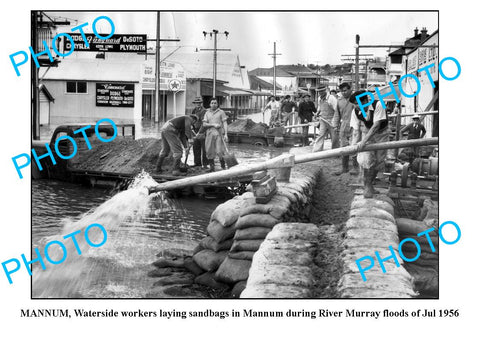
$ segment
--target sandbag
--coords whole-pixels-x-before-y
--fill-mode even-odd
[[[417,234],[403,233],[399,233],[401,241],[402,240],[406,238],[411,238],[416,240],[421,246],[421,247],[426,246],[430,247],[429,246],[429,242],[425,235],[419,236]],[[437,230],[436,230],[429,233],[430,239],[434,245],[435,249],[438,249],[439,239],[439,237],[437,233]]]
[[[341,242],[342,247],[346,249],[367,248],[371,249],[373,251],[377,249],[381,249],[390,246],[395,250],[398,250],[398,243],[388,244],[384,241],[386,240],[376,239],[366,239],[360,238],[356,239],[348,238]]]
[[[277,195],[283,196],[288,198],[289,199],[291,204],[295,204],[299,201],[298,194],[291,189],[283,187],[278,187],[277,190]]]
[[[233,226],[225,227],[216,221],[211,221],[207,227],[207,232],[216,242],[220,243],[224,241],[233,237],[236,231]]]
[[[408,295],[412,297],[417,295],[413,289],[413,279],[411,276],[407,277],[400,275],[386,275],[382,273],[370,273],[366,272],[367,281],[363,281],[361,275],[355,274],[346,274],[341,277],[338,285],[340,293],[341,292],[346,289],[352,288],[355,289],[360,288],[364,289],[367,288],[373,291],[384,291],[391,292],[391,296],[394,297],[398,293]]]
[[[240,251],[238,252],[229,252],[228,257],[233,258],[231,259],[248,260],[252,260],[255,253],[255,251]]]
[[[380,200],[388,203],[392,206],[395,207],[395,204],[393,200],[388,196],[384,194],[377,194],[373,197],[377,200]]]
[[[215,274],[215,279],[218,281],[225,282],[231,284],[241,281],[247,280],[249,275],[249,271],[252,262],[247,260],[240,260],[234,259],[227,257],[222,263],[218,269]]]
[[[224,283],[216,281],[214,273],[208,272],[196,277],[194,281],[195,283],[203,285],[214,289],[225,290],[229,289],[228,285]]]
[[[271,207],[269,214],[276,219],[279,220],[288,212],[291,206],[290,200],[287,198],[283,196],[279,195],[275,195],[270,201],[267,205]]]
[[[284,187],[292,189],[297,192],[301,194],[305,193],[304,192],[304,188],[300,185],[296,183],[292,182],[290,182],[286,184],[285,183]]]
[[[197,276],[203,273],[204,271],[201,267],[196,264],[192,257],[188,257],[190,258],[186,258],[184,262],[184,267],[192,273]]]
[[[386,246],[400,243],[399,241],[397,233],[375,229],[350,229],[346,231],[346,237],[354,239],[367,239],[382,240],[386,241]]]
[[[310,268],[311,267],[303,266],[266,265],[268,266],[256,266],[251,269],[248,281],[248,285],[269,284],[273,284],[293,286],[299,286],[308,288],[312,286],[314,281],[312,272]]]
[[[352,209],[351,208],[349,217],[368,217],[384,219],[389,221],[395,223],[395,219],[393,215],[382,209],[372,207],[370,208],[362,208]]]
[[[266,236],[271,230],[271,228],[257,227],[249,227],[251,228],[240,229],[236,230],[236,232],[234,236],[234,240],[243,240],[260,239],[264,239]]]
[[[346,223],[345,228],[346,230],[353,229],[376,229],[393,232],[394,233],[398,233],[396,224],[390,221],[383,219],[368,217],[351,217]]]
[[[254,205],[246,207],[245,207],[240,211],[239,216],[241,217],[246,215],[255,214],[268,214],[272,211],[273,206],[266,204],[254,204]]]
[[[341,298],[347,298],[380,299],[406,299],[415,297],[417,295],[412,295],[412,293],[408,291],[397,291],[383,290],[377,289],[375,290],[370,288],[364,287],[358,286],[360,287],[351,287],[342,289],[339,291]]]
[[[217,221],[221,225],[225,227],[231,225],[236,222],[238,218],[240,210],[242,209],[245,204],[244,200],[240,199],[232,199],[225,202],[217,207],[214,211],[211,216],[211,221]]]
[[[269,214],[252,214],[250,215],[243,216],[238,219],[235,225],[235,229],[243,229],[251,227],[260,227],[271,228],[280,222]]]
[[[271,240],[281,240],[285,241],[294,240],[298,240],[315,241],[318,237],[320,233],[318,228],[315,224],[297,223],[290,222],[288,223],[280,223],[276,225],[272,230],[268,237]]]
[[[426,220],[438,220],[439,218],[439,209],[438,202],[430,199],[425,199],[423,203],[423,207],[426,211],[426,212],[425,216],[421,219]]]
[[[439,280],[438,271],[433,268],[424,267],[413,264],[407,264],[406,267],[407,271],[411,274],[414,280],[415,289],[423,293],[436,293],[433,295],[438,295],[439,289]]]
[[[397,218],[396,221],[398,232],[402,234],[404,233],[408,233],[417,235],[418,234],[430,228],[423,221],[419,221],[405,218]],[[432,232],[429,234],[434,235],[435,233],[436,232]]]
[[[253,260],[256,266],[284,265],[285,266],[295,265],[304,266],[309,266],[313,265],[313,257],[307,252],[300,252],[291,250],[268,248],[261,247],[261,249],[255,253],[258,254],[254,256]]]
[[[220,243],[217,242],[213,237],[209,236],[208,236],[203,239],[202,239],[200,243],[204,249],[209,249],[215,251],[213,252],[218,252],[222,250],[229,250],[233,243],[233,239],[228,239]]]
[[[297,286],[287,286],[275,284],[254,284],[247,283],[247,287],[243,291],[240,296],[242,298],[257,298],[280,299],[299,299],[310,298],[312,297],[312,293],[311,289],[305,287]]]
[[[403,242],[401,249],[403,253],[415,254],[411,257],[417,256],[415,255],[418,251],[417,246],[412,242],[405,242],[404,244]],[[434,254],[438,254],[438,247],[435,247],[435,245],[434,245],[435,253],[430,246],[431,245],[424,244],[420,244],[419,242],[421,256],[427,253]]]
[[[256,240],[234,240],[233,244],[230,250],[233,252],[238,251],[257,251],[264,240],[265,239],[258,239]]]
[[[246,287],[247,283],[247,281],[240,281],[236,283],[232,289],[231,294],[233,298],[239,298],[241,294]]]
[[[212,272],[216,270],[224,260],[228,253],[227,251],[215,252],[209,249],[204,249],[198,253],[193,256],[193,259],[196,264],[204,270],[208,272]]]
[[[192,256],[204,249],[201,245],[202,244],[198,244],[193,250],[192,252]]]
[[[362,197],[358,196],[356,196],[352,202],[351,205],[351,209],[365,208],[369,208],[373,207],[385,210],[393,216],[394,216],[394,207],[390,204],[384,201],[375,199],[374,198],[366,199]]]
[[[270,234],[264,241],[261,246],[262,249],[280,249],[311,253],[315,252],[316,248],[316,243],[314,242],[304,240],[300,239],[291,239],[287,242],[284,240],[275,240],[271,239]]]

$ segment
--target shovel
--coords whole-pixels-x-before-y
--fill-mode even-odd
[[[228,151],[227,143],[226,143],[223,137],[222,136],[222,141],[225,147],[226,152],[223,158],[224,158],[225,161],[228,167],[228,168],[232,168],[234,166],[239,164],[234,154]]]
[[[180,171],[183,172],[187,172],[187,171],[189,167],[187,164],[188,159],[191,147],[191,145],[189,145],[186,151],[186,155],[185,160],[183,165],[181,165]]]

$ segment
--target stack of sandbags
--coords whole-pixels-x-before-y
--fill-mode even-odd
[[[278,185],[278,191],[267,204],[256,203],[255,199],[250,192],[234,198],[218,206],[212,214],[207,230],[208,236],[204,238],[194,252],[193,261],[202,271],[201,275],[196,277],[195,282],[215,288],[222,287],[226,284],[233,288],[232,295],[237,298],[245,287],[254,254],[260,247],[266,236],[277,223],[290,220],[308,212],[309,200],[312,195],[315,175],[310,173],[307,178],[293,179],[288,183],[282,183]]]
[[[394,202],[386,195],[376,195],[371,199],[366,199],[361,196],[356,196],[351,204],[350,217],[345,226],[345,239],[342,244],[344,249],[342,253],[342,257],[344,264],[343,273],[338,285],[339,292],[342,298],[410,298],[416,296],[413,287],[412,278],[402,265],[403,261],[398,252],[399,239],[394,217]],[[374,259],[374,267],[364,272],[367,282],[363,280],[355,260],[368,256]],[[386,272],[384,274],[375,254],[376,250],[383,259],[392,255],[389,247],[391,245],[401,267],[397,267],[393,259],[383,262]],[[366,260],[359,263],[365,269],[371,262]]]
[[[195,282],[201,284],[214,288],[224,288],[228,287],[223,283],[218,281],[214,274],[227,257],[228,251],[232,246],[234,241],[233,237],[236,231],[235,226],[241,210],[247,205],[252,203],[254,200],[252,193],[246,193],[219,205],[212,214],[207,230],[208,236],[203,239],[194,251],[193,261],[203,272],[199,275],[197,271]]]
[[[267,235],[279,220],[271,215],[271,212],[279,218],[287,211],[288,205],[283,201],[279,201],[278,205],[274,210],[274,205],[271,203],[265,205],[259,204],[254,204],[242,209],[234,227],[235,231],[233,242],[227,257],[220,266],[215,275],[217,280],[233,285],[238,285],[240,287],[244,287],[249,271],[254,253],[257,251]],[[235,295],[238,294],[235,290]]]
[[[438,203],[427,198],[423,204],[420,214],[421,220],[414,220],[403,218],[397,218],[396,221],[398,227],[400,239],[411,238],[416,240],[420,246],[421,252],[420,257],[416,260],[412,262],[407,262],[405,266],[407,270],[414,278],[415,289],[419,291],[422,295],[438,296],[438,283],[439,279],[438,274],[439,264],[438,260],[439,252],[438,217]],[[416,258],[418,250],[415,244],[411,242],[406,242],[402,247],[403,255],[408,258]],[[425,235],[417,236],[420,233],[432,228],[436,229],[428,234],[435,250],[434,252]]]
[[[311,289],[314,284],[314,278],[312,268],[314,255],[316,250],[319,231],[315,225],[298,223],[280,223],[275,226],[255,254],[245,290],[241,294],[241,298],[310,298]]]

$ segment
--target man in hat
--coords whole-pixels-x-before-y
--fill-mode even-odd
[[[384,161],[386,156],[387,150],[370,151],[362,152],[366,144],[371,144],[375,143],[388,142],[389,133],[387,116],[385,110],[379,101],[373,103],[366,112],[366,118],[363,114],[357,102],[356,97],[366,91],[363,90],[354,92],[350,97],[349,100],[355,107],[351,115],[351,125],[354,130],[360,130],[362,138],[358,143],[358,150],[357,161],[364,171],[364,198],[372,198],[375,192],[373,186],[373,182],[378,172],[384,165]],[[363,106],[368,102],[367,96],[362,96],[361,99]],[[359,134],[354,135],[359,136]]]
[[[181,171],[180,166],[183,153],[183,147],[187,148],[188,144],[192,145],[194,135],[192,128],[198,118],[194,115],[185,115],[183,116],[175,117],[165,123],[161,129],[161,142],[162,146],[156,166],[156,172],[162,172],[162,164],[171,151],[173,155],[173,164],[172,175],[177,176],[181,175]]]
[[[193,126],[193,130],[198,135],[194,138],[193,147],[194,162],[195,166],[203,166],[203,168],[208,168],[208,160],[206,155],[205,144],[205,129],[203,129],[203,120],[206,110],[203,106],[203,101],[201,97],[197,97],[192,103],[195,104],[195,108],[193,110],[191,114],[196,116],[198,118]]]
[[[312,152],[322,151],[324,147],[324,141],[326,137],[327,133],[331,135],[332,149],[339,147],[338,146],[338,136],[333,124],[332,123],[334,113],[337,107],[337,102],[336,98],[332,95],[328,94],[325,88],[319,92],[319,101],[316,116],[319,121],[319,134],[315,141]]]
[[[354,104],[350,103],[349,99],[352,93],[351,87],[349,83],[343,82],[345,83],[340,84],[339,89],[341,94],[337,101],[337,107],[335,111],[332,123],[335,130],[339,132],[340,146],[343,147],[350,145],[351,131],[352,129],[350,125],[351,115],[354,108]],[[342,169],[334,174],[339,175],[349,172],[349,161],[350,157],[348,156],[342,156]],[[358,175],[358,163],[357,163],[356,155],[352,157],[352,164],[353,168],[350,173],[353,175]]]
[[[316,110],[314,103],[311,101],[311,97],[309,93],[308,93],[303,96],[304,100],[304,101],[299,104],[298,115],[301,124],[304,124],[312,122],[313,115],[315,114]],[[309,126],[304,126],[303,129],[304,140],[308,140],[308,134]]]
[[[426,133],[426,130],[423,124],[420,123],[420,118],[418,114],[415,114],[412,118],[412,122],[401,129],[400,132],[401,134],[406,131],[408,132],[408,136],[407,138],[408,140],[413,139],[419,139],[424,137]],[[410,156],[410,161],[411,163],[415,157],[416,159],[419,155],[419,147],[413,147]]]

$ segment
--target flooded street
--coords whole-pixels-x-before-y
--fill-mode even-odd
[[[146,296],[157,278],[148,278],[147,273],[154,268],[150,264],[157,259],[156,254],[166,249],[173,248],[192,250],[206,234],[206,230],[212,211],[224,200],[218,199],[208,200],[196,197],[186,197],[179,199],[168,199],[161,197],[153,199],[147,196],[145,187],[152,184],[152,179],[148,175],[139,180],[138,187],[115,194],[111,189],[86,187],[76,184],[50,180],[40,180],[32,181],[32,245],[42,251],[46,243],[80,229],[84,230],[90,224],[99,223],[107,229],[108,239],[104,246],[93,248],[84,243],[81,255],[77,255],[74,247],[68,248],[69,240],[63,241],[68,250],[67,262],[54,266],[47,262],[47,269],[42,271],[40,265],[34,265],[32,297],[119,298],[140,298]],[[285,152],[288,149],[271,148],[240,144],[230,146],[240,163],[260,162]],[[154,137],[156,132],[153,128],[141,129],[143,136]],[[55,250],[53,245],[48,252],[53,254]],[[44,129],[46,135],[53,128]],[[193,157],[189,157],[189,163],[193,162]]]

